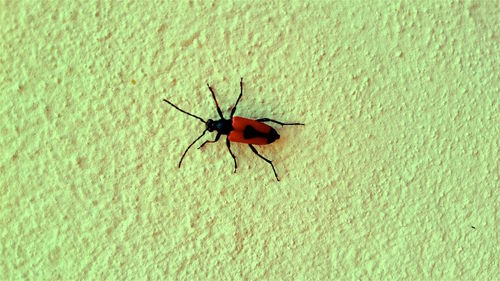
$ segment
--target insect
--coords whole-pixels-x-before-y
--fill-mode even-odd
[[[302,123],[285,123],[267,118],[260,118],[255,120],[237,116],[233,116],[243,93],[243,78],[240,79],[240,93],[231,111],[229,119],[225,119],[219,106],[214,92],[211,86],[207,82],[207,85],[215,102],[217,112],[220,118],[219,120],[208,119],[207,121],[200,117],[181,109],[166,99],[162,100],[176,109],[186,114],[199,120],[204,123],[206,127],[202,134],[191,143],[184,152],[178,164],[179,169],[188,150],[207,132],[217,131],[214,141],[209,140],[205,141],[198,149],[200,149],[208,143],[214,143],[218,141],[221,135],[227,135],[226,140],[226,145],[230,154],[234,161],[234,173],[236,173],[237,165],[236,157],[231,150],[230,143],[235,142],[248,144],[253,153],[271,165],[275,176],[279,182],[279,179],[272,161],[259,154],[253,145],[265,145],[270,144],[280,138],[276,130],[263,122],[272,122],[282,126],[293,125],[306,125]]]

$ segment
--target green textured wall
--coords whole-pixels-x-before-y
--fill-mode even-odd
[[[500,275],[499,248],[500,10],[498,1],[380,1],[316,1],[307,5],[295,0],[287,4],[218,1],[211,3],[152,4],[157,1],[73,3],[69,1],[2,1],[1,6],[0,99],[1,121],[0,280],[203,280],[355,280],[491,280]],[[188,153],[180,170],[176,165],[186,146],[202,132],[204,125],[161,102],[166,97],[184,109],[209,119],[217,117],[206,83],[212,83],[225,113],[238,96],[240,76],[244,77],[244,95],[236,113],[244,116],[306,122],[306,126],[278,128],[282,139],[270,146],[257,148],[274,162],[282,182],[276,182],[269,166],[243,145],[231,145],[239,161],[238,174],[232,174],[233,163],[223,141]]]

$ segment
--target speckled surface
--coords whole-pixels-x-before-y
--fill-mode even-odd
[[[499,215],[500,9],[497,1],[423,1],[415,6],[402,1],[383,1],[367,4],[362,1],[319,1],[307,5],[295,0],[287,4],[217,1],[210,3],[155,4],[151,1],[71,3],[64,1],[1,1],[0,77],[1,81],[0,183],[2,188],[0,200],[0,280],[459,280],[490,280],[499,275]],[[274,145],[258,148],[261,153],[274,161],[282,182],[276,183],[270,168],[244,145],[231,145],[240,165],[237,174],[232,173],[232,161],[223,141],[188,153],[180,170],[176,165],[186,146],[201,133],[204,125],[161,102],[165,98],[203,118],[217,117],[206,83],[211,83],[226,114],[237,97],[240,77],[244,77],[244,92],[237,115],[306,122],[306,127],[277,128],[282,137]]]

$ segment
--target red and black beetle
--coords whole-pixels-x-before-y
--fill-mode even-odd
[[[202,118],[181,109],[166,99],[163,100],[178,110],[188,115],[198,119],[202,122],[206,124],[206,128],[201,135],[192,142],[186,149],[179,162],[178,167],[180,167],[184,157],[189,149],[208,131],[210,132],[217,131],[217,135],[213,141],[206,140],[198,149],[202,148],[206,143],[214,143],[218,141],[221,135],[227,135],[226,144],[230,154],[234,161],[235,168],[233,173],[236,173],[237,165],[236,158],[232,152],[230,146],[230,142],[236,142],[248,144],[251,150],[259,157],[271,165],[275,176],[279,182],[279,179],[275,170],[273,163],[258,153],[253,144],[258,145],[262,145],[271,144],[280,137],[276,130],[263,122],[273,122],[282,126],[289,125],[306,125],[302,123],[285,123],[267,118],[261,118],[255,120],[237,116],[233,116],[236,110],[237,105],[242,96],[243,88],[243,78],[240,79],[240,94],[231,112],[229,119],[225,119],[219,106],[212,88],[207,84],[215,103],[218,114],[222,119],[216,120],[209,119],[206,121]]]

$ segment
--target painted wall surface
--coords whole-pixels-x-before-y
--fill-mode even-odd
[[[0,92],[0,188],[0,280],[492,280],[500,275],[499,263],[500,14],[499,1],[310,1],[255,2],[251,1],[129,1],[5,1],[0,1]],[[225,146],[225,139],[188,153],[180,170],[176,166],[184,150],[203,130],[205,125],[162,102],[165,97],[183,109],[208,119],[218,117],[206,83],[212,84],[223,111],[228,114],[239,93],[239,78],[244,77],[244,92],[236,114],[253,118],[266,117],[288,122],[305,122],[306,127],[276,127],[282,138],[270,146],[257,147],[260,153],[272,160],[281,179],[278,184],[269,165],[254,155],[247,145],[231,144],[238,161],[238,172],[233,175],[233,161]],[[215,137],[210,133],[198,143]]]

